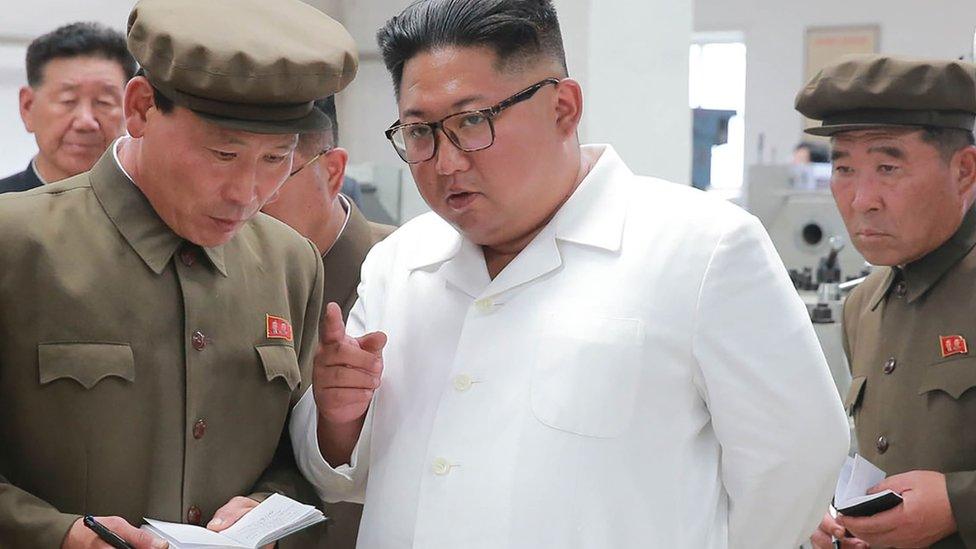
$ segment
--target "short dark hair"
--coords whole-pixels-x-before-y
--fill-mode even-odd
[[[810,162],[815,163],[830,163],[830,153],[829,148],[825,145],[808,141],[804,141],[797,144],[793,151],[803,150],[807,150],[809,155]]]
[[[924,127],[921,133],[921,139],[938,150],[944,161],[948,163],[956,152],[968,146],[976,145],[976,137],[972,131],[959,129],[935,127]]]
[[[338,127],[337,114],[334,95],[327,98],[318,100],[314,102],[314,108],[318,109],[324,113],[328,119],[330,124],[330,130],[315,132],[308,132],[299,134],[297,149],[302,156],[307,158],[319,153],[328,146],[338,146]],[[331,143],[328,142],[331,136]]]
[[[404,64],[416,55],[441,47],[488,47],[498,56],[499,69],[503,69],[542,57],[547,57],[559,62],[565,76],[568,72],[560,27],[552,0],[417,0],[405,9],[401,14],[390,19],[378,33],[377,38],[384,62],[392,77],[396,94],[399,96]]]
[[[43,70],[47,63],[55,59],[84,56],[97,57],[117,62],[123,70],[126,81],[132,77],[136,70],[136,62],[127,49],[124,35],[120,32],[94,22],[77,22],[60,27],[33,40],[27,48],[26,61],[27,80],[30,86],[35,87],[43,84]]]

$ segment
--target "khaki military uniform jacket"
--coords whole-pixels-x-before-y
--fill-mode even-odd
[[[322,257],[326,274],[324,293],[325,303],[334,302],[340,305],[345,320],[358,298],[357,288],[360,282],[361,266],[371,248],[394,231],[396,227],[368,221],[352,201],[347,201],[349,216],[346,224],[333,246]]]
[[[342,310],[343,319],[347,318],[350,311],[358,298],[357,290],[360,280],[362,264],[373,245],[392,233],[395,227],[371,222],[366,219],[352,201],[347,201],[349,216],[345,227],[333,246],[323,257],[326,275],[324,297],[325,303],[332,302],[339,304]],[[330,518],[326,531],[323,547],[327,549],[355,549],[362,512],[362,504],[345,503],[325,504],[325,512]]]
[[[900,269],[885,268],[876,271],[849,296],[844,310],[845,346],[854,379],[844,404],[855,420],[859,452],[890,475],[916,470],[932,470],[946,473],[948,494],[960,532],[933,545],[937,548],[976,548],[976,347],[976,281],[976,209],[967,214],[961,227],[951,239],[927,256]]]
[[[118,515],[138,525],[143,517],[202,523],[234,496],[278,492],[294,496],[304,483],[294,466],[286,424],[289,411],[308,386],[321,308],[323,269],[315,247],[275,219],[259,214],[224,246],[206,249],[185,243],[162,222],[143,195],[121,170],[110,149],[90,172],[30,192],[0,197],[0,501],[0,548],[57,548],[78,514]]]

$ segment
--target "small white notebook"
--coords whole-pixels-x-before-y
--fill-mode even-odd
[[[883,481],[886,477],[886,473],[859,455],[846,459],[837,482],[834,499],[834,507],[841,513],[848,516],[868,516],[891,508],[902,502],[902,497],[889,489],[875,494],[867,495],[867,490]]]
[[[326,520],[324,516],[316,507],[302,504],[279,494],[274,494],[246,514],[231,527],[219,533],[197,526],[146,519],[147,524],[142,526],[143,529],[169,542],[171,549],[218,549],[237,548],[256,549],[276,541],[305,528]]]

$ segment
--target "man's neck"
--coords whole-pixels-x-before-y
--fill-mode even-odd
[[[343,205],[342,201],[337,194],[333,200],[328,213],[326,222],[316,224],[312,232],[310,240],[314,243],[321,253],[325,255],[339,238],[346,223],[347,217],[349,214]]]
[[[546,227],[574,193],[599,159],[600,155],[598,152],[581,150],[578,167],[574,183],[549,215],[536,227],[531,231],[515,240],[500,246],[482,246],[489,277],[493,279],[527,247],[538,234]]]
[[[38,177],[46,184],[66,179],[72,175],[59,169],[52,163],[48,161],[44,156],[39,153],[34,159],[33,164]]]

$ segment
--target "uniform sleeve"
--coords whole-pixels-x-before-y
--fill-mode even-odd
[[[962,472],[946,473],[946,482],[949,501],[957,526],[958,532],[966,547],[976,548],[976,471],[966,471]]]
[[[292,412],[291,429],[292,439],[296,441],[296,459],[300,470],[311,483],[322,501],[333,503],[343,501],[363,503],[368,469],[372,416],[372,406],[367,414],[359,439],[352,453],[349,463],[334,468],[323,458],[318,444],[317,431],[318,412],[310,389]]]
[[[292,440],[288,426],[291,420],[286,420],[280,441],[271,464],[254,487],[250,497],[261,502],[272,493],[279,493],[306,503],[315,503],[315,492],[297,468]],[[313,361],[318,345],[318,328],[322,307],[324,275],[324,267],[315,247],[309,242],[309,253],[312,257],[315,268],[315,276],[306,306],[301,328],[295,330],[296,349],[301,375],[301,383],[297,386],[292,399],[293,403],[297,402],[310,385]]]
[[[797,547],[814,531],[828,504],[849,445],[848,424],[822,352],[807,313],[767,235],[756,219],[751,216],[732,221],[713,251],[700,288],[693,352],[700,368],[695,378],[709,409],[715,434],[722,448],[721,477],[729,499],[729,547],[735,549],[757,547]]]
[[[0,449],[0,548],[59,548],[69,529],[80,516],[61,512],[49,503],[13,484],[9,478],[10,470],[5,457],[6,450]],[[11,208],[4,208],[0,216],[6,220],[15,219],[11,214]],[[7,238],[0,242],[0,249],[11,250],[11,245]],[[11,264],[6,253],[0,260],[0,265]],[[4,367],[9,365],[0,364],[0,377]],[[0,234],[10,235],[9,231],[0,231]],[[5,444],[0,437],[0,448]]]
[[[20,489],[8,482],[6,478],[0,475],[0,547],[60,547],[71,526],[80,516],[62,513],[46,502]]]

